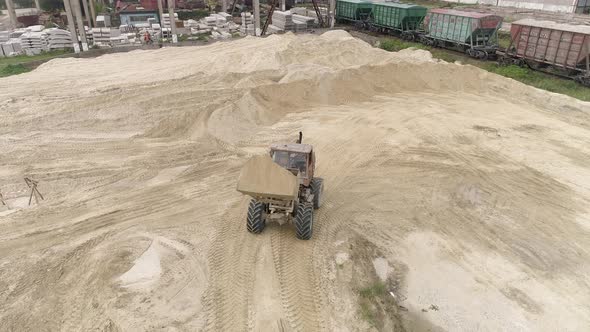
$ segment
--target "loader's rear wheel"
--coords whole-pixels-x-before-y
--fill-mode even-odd
[[[311,184],[312,194],[314,195],[313,202],[314,208],[317,209],[321,207],[323,199],[323,179],[321,178],[313,178]]]
[[[308,202],[299,204],[295,220],[296,235],[298,239],[307,240],[311,239],[313,228],[313,204]]]
[[[265,208],[265,204],[259,202],[253,199],[252,199],[249,206],[248,210],[247,219],[247,230],[251,233],[258,234],[262,232],[265,227],[264,212]]]

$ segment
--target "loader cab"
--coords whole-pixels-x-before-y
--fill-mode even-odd
[[[305,144],[289,143],[291,144],[273,144],[270,150],[270,154],[274,162],[287,169],[301,178],[302,182],[307,187],[313,177],[313,173],[315,162],[315,156],[311,145]]]

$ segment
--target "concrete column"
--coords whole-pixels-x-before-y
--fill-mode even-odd
[[[85,16],[87,20],[90,28],[94,26],[90,17],[91,15],[89,9],[88,0],[82,0],[83,5],[84,9],[84,18]]]
[[[253,9],[253,14],[255,33],[256,36],[260,36],[261,32],[260,12],[260,5],[259,0],[253,0],[253,5],[254,11]]]
[[[78,30],[81,40],[82,47],[82,51],[87,51],[88,49],[88,45],[87,41],[83,22],[82,17],[82,12],[79,0],[71,0],[72,8],[74,11]]]
[[[159,17],[159,22],[161,26],[162,28],[163,26],[162,19],[164,14],[163,9],[162,0],[157,0],[158,9]]]
[[[5,0],[7,11],[10,19],[11,27],[13,28],[17,28],[18,24],[17,18],[14,5],[13,0]]]
[[[67,18],[68,22],[68,27],[71,34],[72,42],[74,49],[75,53],[79,53],[80,51],[80,46],[79,44],[75,26],[75,22],[74,19],[71,5],[70,0],[63,0]],[[76,1],[78,0],[73,0]]]
[[[41,11],[40,3],[39,0],[35,0],[35,5],[37,10]]]
[[[282,11],[286,11],[286,0],[280,0],[280,10]]]
[[[175,0],[168,0],[168,10],[170,17],[171,33],[172,37],[172,41],[173,43],[177,43],[176,24],[174,16],[174,4]]]
[[[336,1],[334,0],[330,0],[329,3],[329,12],[328,14],[330,23],[330,28],[334,28],[335,22],[335,11]]]
[[[90,12],[92,24],[93,27],[96,27],[96,17],[95,8],[95,4],[94,0],[90,0],[89,4],[90,8]]]

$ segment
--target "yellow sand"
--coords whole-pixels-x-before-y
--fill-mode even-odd
[[[242,193],[257,198],[266,198],[293,199],[297,196],[298,188],[298,182],[297,177],[287,170],[275,163],[269,155],[254,156],[246,162],[241,171],[238,182],[237,190]]]
[[[338,30],[320,35],[286,35],[242,39],[196,47],[174,47],[108,55],[90,59],[54,59],[31,72],[0,79],[0,190],[10,210],[0,211],[0,331],[308,331],[398,331],[395,309],[400,305],[408,309],[399,314],[412,331],[585,331],[590,324],[590,104],[536,89],[473,67],[434,60],[426,50],[406,50],[395,53],[379,50]],[[267,153],[271,143],[291,141],[302,130],[305,143],[313,144],[317,157],[316,175],[325,179],[324,205],[315,212],[312,241],[296,240],[292,225],[269,224],[260,236],[246,232],[245,218],[250,198],[235,191],[241,168],[250,156]],[[28,207],[29,191],[22,177],[36,179],[46,200]],[[369,299],[359,297],[359,290],[371,288],[382,282],[386,290]],[[143,281],[130,287],[122,276],[141,276]],[[358,300],[364,301],[376,326],[368,322]]]

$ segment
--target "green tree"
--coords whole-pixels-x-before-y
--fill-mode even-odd
[[[40,5],[43,10],[46,11],[53,12],[51,11],[60,10],[58,11],[64,10],[64,5],[62,0],[40,0]]]
[[[35,6],[34,0],[14,0],[15,6],[17,8],[34,8]]]

